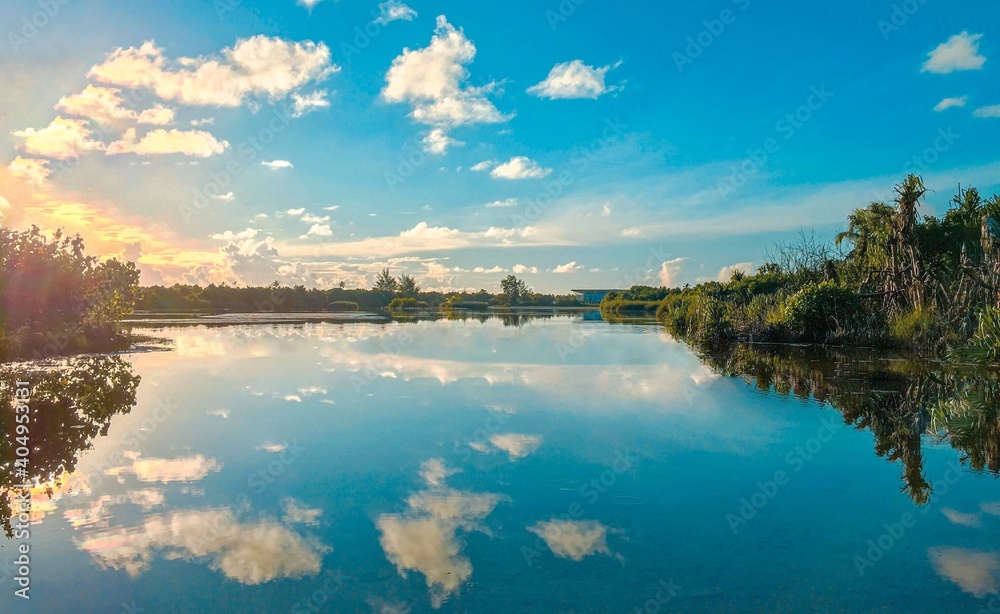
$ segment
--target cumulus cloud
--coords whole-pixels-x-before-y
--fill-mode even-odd
[[[200,455],[168,459],[164,458],[148,458],[144,459],[137,453],[131,453],[127,455],[133,460],[132,464],[106,469],[105,474],[113,476],[122,476],[126,474],[134,474],[139,481],[146,482],[188,482],[199,481],[211,473],[220,471],[223,465],[217,460]]]
[[[1000,559],[995,553],[983,552],[951,547],[939,547],[929,549],[928,554],[934,569],[943,578],[955,584],[964,591],[980,598],[998,590],[998,572],[1000,572]]]
[[[985,106],[976,109],[973,113],[974,116],[978,118],[1000,118],[1000,104],[997,105]]]
[[[577,265],[576,261],[571,261],[571,262],[561,265],[555,267],[552,272],[554,273],[561,274],[571,273],[583,270],[584,267],[581,265]]]
[[[183,104],[232,107],[237,106],[254,97],[275,100],[283,99],[307,85],[322,80],[341,69],[332,63],[330,50],[324,43],[295,42],[260,35],[241,40],[232,47],[223,49],[219,57],[182,58],[175,62],[170,62],[152,40],[138,47],[118,48],[101,63],[91,68],[88,76],[102,83],[130,88],[147,88],[164,100],[175,100]]]
[[[490,175],[495,179],[515,180],[544,178],[553,172],[551,168],[543,168],[536,161],[524,156],[517,156],[511,158],[508,162],[498,165],[491,171]]]
[[[662,263],[659,275],[659,279],[662,286],[668,288],[680,286],[681,277],[683,273],[683,265],[687,258],[676,258]]]
[[[466,66],[474,60],[477,47],[465,36],[464,31],[454,28],[443,15],[438,17],[435,32],[428,47],[412,50],[407,48],[394,60],[386,75],[382,96],[386,102],[411,104],[411,118],[420,123],[428,125],[444,134],[456,127],[475,124],[492,124],[508,121],[511,117],[501,113],[486,96],[496,90],[496,82],[479,87],[465,85],[469,75]],[[440,135],[429,141],[441,143]]]
[[[392,21],[401,20],[411,21],[418,15],[416,11],[399,0],[390,0],[378,4],[379,15],[374,21],[379,24],[386,25]]]
[[[228,141],[219,141],[211,134],[204,131],[192,130],[188,131],[156,129],[144,135],[141,139],[137,138],[135,129],[129,128],[119,140],[110,144],[107,149],[107,155],[117,155],[131,153],[139,155],[156,155],[179,154],[198,157],[209,157],[223,153],[229,146]]]
[[[261,165],[266,167],[272,170],[289,169],[294,168],[294,166],[290,161],[284,160],[275,160],[271,161],[262,161]],[[291,214],[291,210],[288,212]]]
[[[641,238],[645,235],[642,229],[638,227],[630,227],[622,230],[620,235],[624,238]]]
[[[305,234],[299,238],[316,237],[329,237],[333,236],[333,232],[329,224],[322,224],[314,223]]]
[[[606,66],[598,68],[586,65],[580,59],[555,65],[545,80],[529,88],[526,93],[539,97],[549,99],[595,99],[604,94],[617,88],[607,86],[605,82],[607,72],[618,66]]]
[[[482,172],[490,170],[496,166],[497,162],[490,160],[482,161],[470,167],[470,170],[477,172]]]
[[[433,155],[444,155],[450,147],[464,145],[464,143],[449,136],[443,129],[435,128],[428,132],[425,136],[422,141],[425,151]]]
[[[121,121],[130,121],[144,124],[163,125],[171,123],[174,118],[174,111],[159,104],[140,112],[125,107],[125,103],[120,94],[121,90],[117,88],[109,88],[92,85],[88,85],[82,92],[60,99],[55,108],[70,115],[86,117],[105,124]]]
[[[36,158],[28,158],[17,156],[8,166],[11,172],[20,178],[32,184],[37,185],[42,185],[52,172],[48,165],[50,161]]]
[[[980,34],[969,34],[966,30],[951,37],[946,42],[939,45],[928,54],[928,58],[923,65],[922,72],[929,72],[939,74],[945,74],[957,71],[981,69],[987,59],[979,53],[979,40],[984,36]]]
[[[532,526],[528,527],[529,531],[539,536],[557,557],[578,561],[590,555],[599,554],[612,555],[606,540],[607,528],[596,521],[551,520],[539,522]]]
[[[521,264],[516,264],[512,269],[513,273],[517,274],[532,273],[538,273],[538,268],[533,266],[531,267]]]
[[[934,111],[940,112],[950,108],[959,107],[963,107],[966,105],[968,97],[963,95],[962,97],[951,97],[945,98],[934,107]]]
[[[517,198],[510,198],[500,201],[496,201],[489,203],[484,207],[488,208],[504,208],[513,207],[517,206],[519,202]]]
[[[86,534],[76,545],[104,568],[123,570],[134,577],[144,572],[158,553],[169,559],[194,559],[206,561],[209,567],[240,583],[251,585],[261,584],[280,578],[294,578],[317,575],[321,568],[323,548],[308,542],[299,535],[274,522],[240,523],[231,511],[223,509],[207,510],[185,510],[149,517],[141,525],[130,528],[115,528]]]
[[[41,129],[29,128],[12,132],[12,136],[24,139],[18,148],[29,154],[62,160],[79,157],[80,153],[87,151],[100,151],[105,149],[105,144],[91,139],[92,131],[89,127],[87,120],[77,119],[70,119],[59,116],[52,120],[49,125]]]

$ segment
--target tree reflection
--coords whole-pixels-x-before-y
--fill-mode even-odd
[[[1000,398],[1000,378],[993,372],[972,369],[956,363],[916,363],[905,359],[865,350],[846,351],[811,347],[739,345],[698,348],[702,361],[719,374],[742,378],[761,389],[818,400],[829,404],[842,413],[845,423],[871,432],[875,437],[875,453],[902,466],[903,490],[919,505],[929,502],[932,488],[924,473],[922,444],[928,438],[947,442],[961,454],[961,462],[976,470],[1000,473],[1000,416],[997,411]]]
[[[0,415],[4,436],[0,444],[0,465],[2,472],[0,487],[0,513],[3,517],[3,527],[8,537],[12,536],[11,518],[13,501],[22,491],[16,486],[30,482],[59,486],[57,481],[63,474],[75,471],[79,453],[90,448],[96,436],[106,436],[113,416],[130,412],[136,401],[136,392],[140,379],[126,360],[118,356],[85,356],[52,366],[25,363],[4,365],[0,370]],[[14,467],[16,445],[14,400],[16,381],[28,381],[32,388],[29,403],[32,417],[28,433],[30,452],[26,476],[17,474]]]

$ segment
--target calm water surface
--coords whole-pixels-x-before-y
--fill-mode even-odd
[[[966,452],[924,435],[924,424],[847,425],[837,399],[853,394],[861,404],[884,393],[880,385],[821,392],[814,371],[804,375],[811,394],[782,394],[760,376],[726,377],[732,367],[706,361],[653,325],[614,325],[573,315],[511,323],[497,319],[392,323],[162,327],[147,332],[171,340],[170,350],[71,361],[58,382],[65,414],[56,424],[39,425],[46,455],[70,470],[49,495],[41,487],[33,492],[30,606],[12,596],[13,540],[0,551],[3,611],[68,612],[536,611],[540,612],[729,611],[974,611],[989,607],[1000,581],[1000,485],[989,470],[974,470]],[[45,392],[44,376],[36,373],[36,398]],[[768,358],[772,376],[783,368]]]

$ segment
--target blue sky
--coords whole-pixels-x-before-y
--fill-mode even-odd
[[[0,210],[5,225],[59,227],[82,233],[94,251],[137,259],[146,283],[229,281],[368,285],[381,267],[413,274],[429,289],[493,288],[512,271],[537,290],[693,283],[760,262],[762,250],[807,228],[831,237],[852,209],[887,196],[908,171],[921,173],[930,189],[926,213],[942,212],[959,183],[996,191],[1000,129],[999,39],[1000,5],[980,2],[850,2],[834,5],[726,0],[706,3],[605,2],[590,0],[488,2],[327,0],[317,2],[230,0],[145,3],[10,0],[0,32],[1,77]]]

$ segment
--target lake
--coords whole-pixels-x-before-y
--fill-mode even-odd
[[[31,364],[7,365],[4,382],[25,378],[33,384],[32,469],[61,472],[60,482],[33,488],[29,539],[5,540],[0,567],[3,611],[66,612],[373,612],[971,611],[1000,606],[1000,487],[995,474],[1000,456],[995,381],[935,372],[892,357],[790,348],[695,351],[652,323],[609,323],[589,315],[336,323],[306,322],[218,326],[151,324],[140,331],[167,341],[127,355],[73,358],[42,370]],[[30,602],[14,597],[16,546],[30,544]]]

